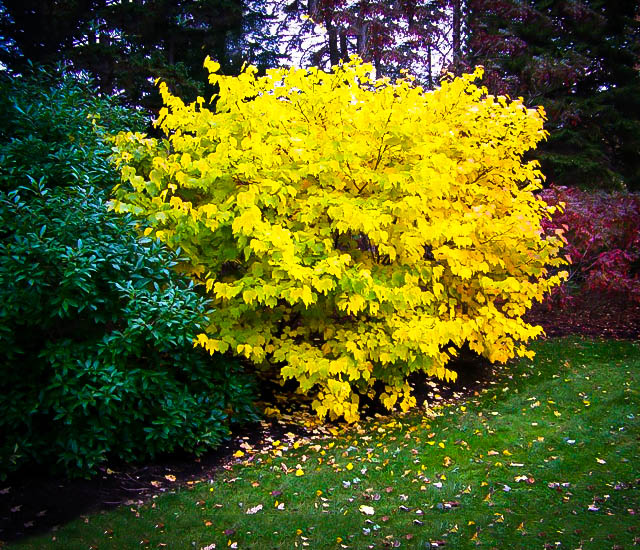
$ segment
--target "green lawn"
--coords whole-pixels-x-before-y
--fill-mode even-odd
[[[513,363],[499,370],[498,378],[477,396],[430,411],[377,419],[337,434],[302,439],[286,438],[258,452],[248,449],[212,481],[204,481],[159,497],[141,506],[130,506],[75,521],[53,533],[9,546],[18,549],[189,549],[398,548],[597,549],[630,548],[640,543],[640,425],[639,421],[640,343],[584,340],[573,338],[535,343],[537,358]]]

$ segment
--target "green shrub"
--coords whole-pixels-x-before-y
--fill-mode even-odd
[[[254,419],[253,384],[243,373],[239,363],[212,356],[192,344],[195,336],[207,327],[209,304],[187,279],[174,270],[180,258],[157,241],[139,237],[136,221],[108,211],[108,189],[116,177],[107,160],[111,146],[105,141],[106,129],[92,124],[86,114],[93,111],[112,124],[111,130],[138,123],[139,116],[112,108],[111,100],[92,97],[90,88],[67,78],[56,84],[41,73],[38,78],[3,82],[0,103],[21,114],[16,121],[5,111],[0,118],[0,155],[4,156],[0,176],[0,406],[0,479],[16,469],[36,463],[73,475],[88,475],[109,458],[134,461],[181,449],[197,453],[219,444],[228,435],[231,422]]]
[[[142,114],[120,106],[114,99],[99,95],[90,82],[67,75],[58,75],[42,69],[34,69],[32,74],[24,78],[15,78],[0,74],[0,189],[14,189],[31,181],[42,181],[51,186],[67,186],[77,184],[89,184],[101,187],[112,187],[116,181],[116,175],[106,160],[111,153],[111,144],[106,138],[109,134],[126,129],[143,129],[148,122]]]
[[[238,365],[216,359],[193,347],[193,339],[206,325],[207,302],[174,269],[176,256],[156,241],[135,239],[135,222],[107,211],[104,193],[92,188],[49,189],[38,186],[0,193],[0,220],[3,230],[0,246],[0,348],[7,352],[0,368],[0,429],[5,435],[0,450],[3,474],[28,462],[47,464],[54,461],[68,473],[90,473],[110,455],[130,462],[180,448],[196,452],[218,444],[228,433],[231,408],[240,419],[252,418],[251,397],[253,390]]]

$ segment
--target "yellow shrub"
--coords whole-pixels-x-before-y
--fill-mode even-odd
[[[562,278],[548,271],[563,262],[558,258],[559,238],[543,236],[540,221],[551,209],[534,195],[543,178],[536,164],[523,162],[522,154],[544,137],[542,110],[526,109],[521,102],[492,96],[473,83],[483,72],[447,79],[434,92],[425,92],[409,78],[396,82],[370,79],[372,67],[355,58],[327,73],[314,69],[277,69],[260,78],[250,66],[238,77],[217,76],[217,64],[207,59],[211,82],[220,88],[211,111],[202,98],[187,106],[160,84],[165,104],[157,122],[168,138],[159,141],[131,133],[117,136],[117,160],[124,181],[116,190],[115,209],[145,216],[148,233],[188,254],[190,275],[204,284],[215,305],[208,331],[196,343],[210,350],[242,355],[253,362],[280,365],[283,378],[296,378],[302,392],[313,392],[317,414],[357,420],[359,395],[371,394],[375,380],[386,386],[380,400],[389,408],[408,408],[415,402],[406,379],[415,370],[449,380],[457,375],[446,367],[456,348],[464,344],[495,362],[526,354],[524,343],[542,332],[521,319],[527,309]]]

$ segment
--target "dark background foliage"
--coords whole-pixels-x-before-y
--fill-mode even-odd
[[[564,1],[530,0],[519,2],[508,0],[470,0],[468,8],[468,44],[467,61],[468,65],[483,64],[487,71],[487,82],[491,91],[524,98],[528,105],[544,105],[548,118],[546,128],[550,133],[549,138],[538,150],[537,155],[549,182],[561,185],[615,189],[640,189],[640,34],[639,3],[615,0],[596,0]]]
[[[157,111],[162,104],[153,79],[160,78],[170,82],[173,92],[190,101],[205,93],[206,74],[201,63],[207,54],[221,62],[222,71],[228,74],[237,73],[243,62],[248,60],[261,67],[271,66],[279,60],[274,45],[275,37],[268,32],[269,17],[259,2],[239,0],[153,0],[118,2],[102,0],[65,0],[53,2],[34,0],[2,0],[1,7],[5,16],[0,18],[0,35],[5,36],[5,47],[0,49],[0,60],[13,71],[21,72],[28,63],[49,65],[64,62],[69,70],[89,74],[94,78],[100,91],[107,94],[116,94],[125,104]]]

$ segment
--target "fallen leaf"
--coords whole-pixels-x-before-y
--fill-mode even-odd
[[[263,509],[263,505],[261,504],[259,504],[255,506],[248,509],[246,512],[247,515],[251,515],[255,514]]]
[[[375,511],[373,507],[366,505],[360,505],[359,510],[362,513],[366,515],[374,515]]]
[[[175,482],[177,477],[171,474],[168,474],[164,476],[168,481]]]

